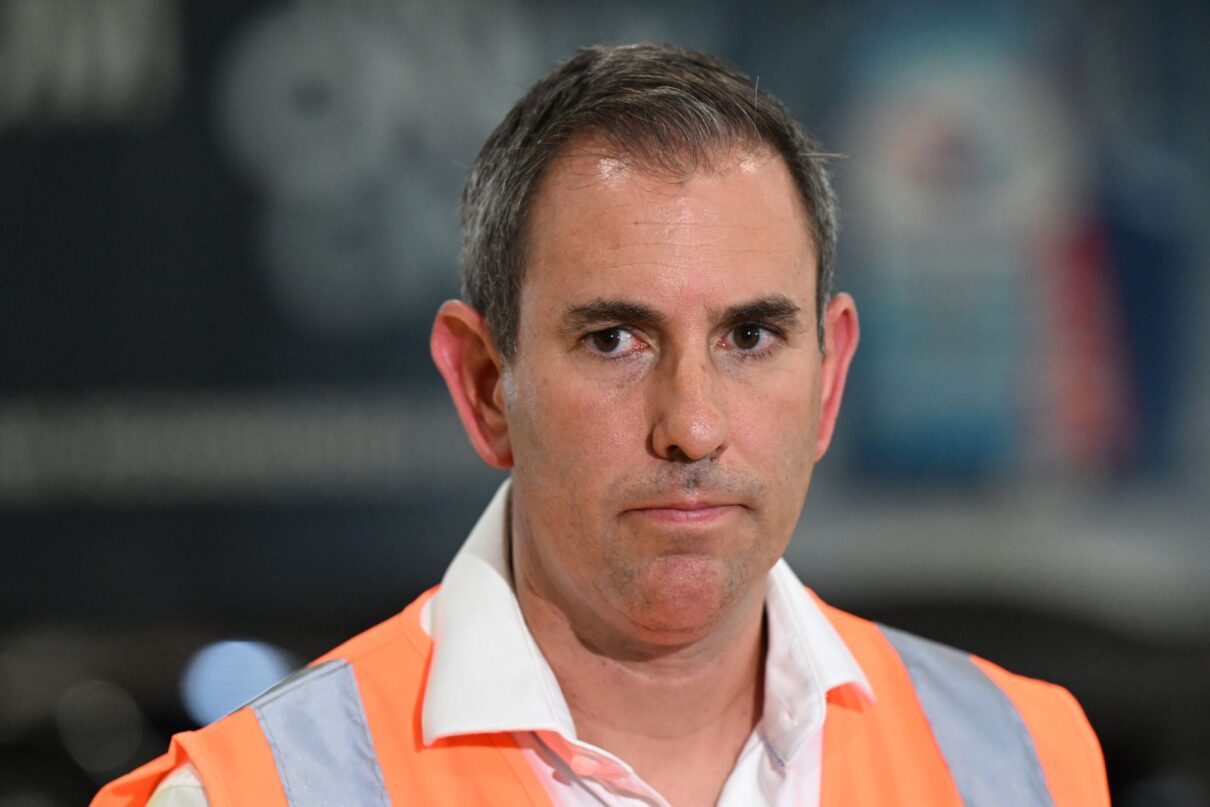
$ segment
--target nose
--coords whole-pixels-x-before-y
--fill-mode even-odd
[[[721,378],[709,357],[678,357],[671,360],[663,370],[654,374],[651,395],[654,414],[651,433],[651,449],[656,456],[669,461],[690,462],[716,457],[725,450],[729,437],[729,426]]]

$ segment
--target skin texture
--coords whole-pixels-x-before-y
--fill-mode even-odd
[[[511,537],[517,596],[534,637],[560,680],[581,737],[623,757],[675,804],[713,803],[761,711],[764,576],[784,551],[796,524],[815,464],[828,447],[858,331],[854,305],[847,295],[835,295],[825,313],[827,349],[821,352],[816,338],[814,304],[815,253],[807,220],[783,161],[766,153],[732,149],[686,177],[647,172],[597,141],[581,140],[567,146],[539,185],[529,224],[516,359],[503,364],[478,313],[456,300],[443,305],[434,328],[432,350],[477,452],[492,465],[512,468]]]

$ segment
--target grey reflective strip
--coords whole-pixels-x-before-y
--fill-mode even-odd
[[[254,700],[250,705],[271,748],[289,807],[388,806],[389,799],[370,735],[358,687],[351,667],[344,660],[334,660],[304,670]]]
[[[962,652],[885,626],[878,626],[905,663],[921,705],[962,799],[966,807],[1054,807],[1031,736],[1019,713],[1001,689]]]

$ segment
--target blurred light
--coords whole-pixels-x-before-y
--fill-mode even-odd
[[[270,644],[254,641],[223,641],[206,646],[194,655],[187,665],[181,683],[182,695],[186,709],[197,724],[206,725],[239,708],[292,672],[298,666],[290,655]]]
[[[86,771],[98,773],[110,772],[126,765],[136,752],[143,737],[144,723],[142,713],[133,698],[121,687],[106,681],[94,680],[75,685],[59,699],[56,708],[56,720],[63,745],[74,760]]]

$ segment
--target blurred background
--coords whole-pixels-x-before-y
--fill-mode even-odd
[[[1204,2],[631,2],[459,0],[0,0],[0,807],[81,805],[102,782],[161,752],[169,735],[219,716],[341,639],[387,617],[437,580],[500,479],[471,452],[428,357],[427,334],[437,302],[456,293],[457,200],[466,169],[487,133],[529,84],[583,43],[660,39],[729,57],[787,103],[832,152],[845,215],[838,285],[856,294],[865,331],[834,450],[818,474],[789,558],[801,577],[832,602],[1066,685],[1081,699],[1105,747],[1116,805],[1210,805],[1210,316],[1210,14]]]

